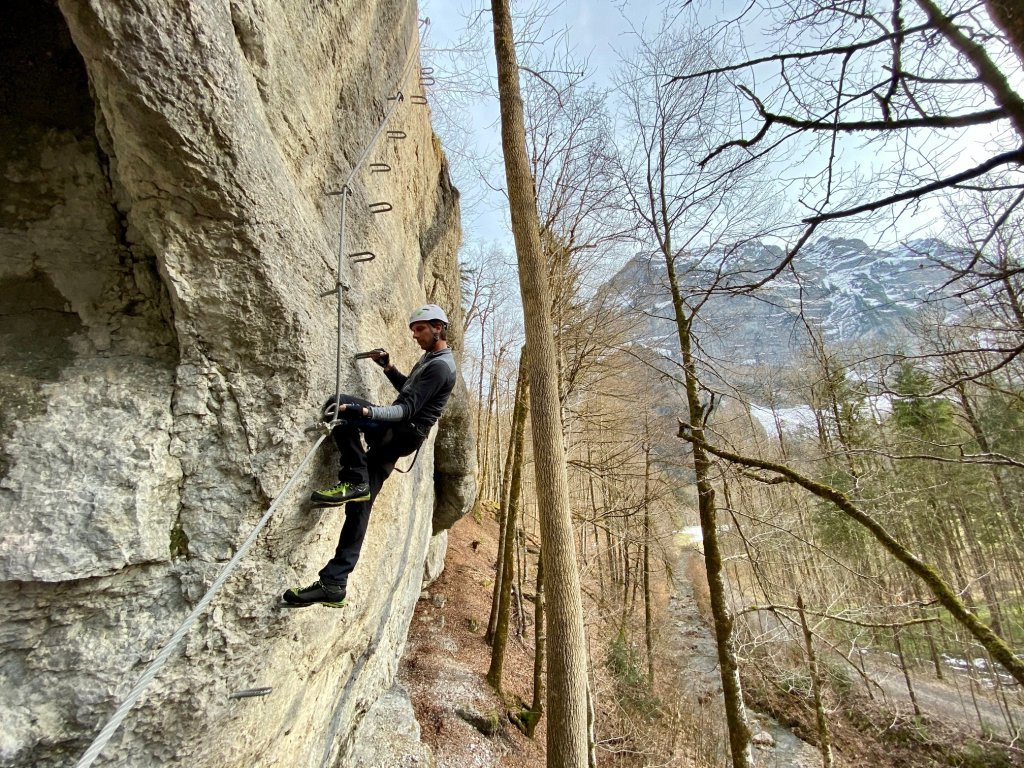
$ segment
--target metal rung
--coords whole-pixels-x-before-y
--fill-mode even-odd
[[[404,101],[404,95],[402,91],[397,91],[394,96],[387,97],[387,101],[394,101],[396,100],[400,102]]]
[[[372,213],[377,214],[387,212],[393,210],[392,204],[386,201],[372,202],[367,206]]]
[[[436,79],[431,76],[421,76],[420,80],[420,84],[424,86],[432,86],[436,84]]]
[[[373,252],[365,251],[363,252],[349,254],[348,258],[352,260],[355,263],[360,263],[374,260],[376,256]]]
[[[405,131],[397,130],[387,130],[387,137],[391,139],[401,140],[407,138],[407,135]]]
[[[341,189],[335,190],[330,190],[325,193],[329,196],[336,196],[345,194],[346,195],[351,195],[352,193],[351,189],[347,186],[343,186]]]
[[[427,105],[428,102],[425,96],[419,95],[415,95],[410,97],[410,102],[414,104],[421,105]]]
[[[338,294],[342,290],[348,291],[352,288],[347,282],[338,282],[335,288],[321,293],[318,297],[324,298]]]
[[[262,687],[260,688],[245,689],[234,692],[228,696],[229,699],[238,699],[254,697],[259,697],[268,695],[273,692],[273,687]]]
[[[421,75],[426,76],[434,74],[434,67],[430,66],[425,67],[421,67],[420,70]]]
[[[375,163],[370,163],[370,169],[371,173],[386,173],[392,170],[390,165],[386,163],[379,162]]]

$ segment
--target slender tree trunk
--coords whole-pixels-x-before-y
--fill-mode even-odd
[[[652,538],[650,509],[651,497],[650,483],[651,479],[651,461],[650,426],[648,422],[645,426],[645,432],[647,439],[643,446],[644,456],[644,479],[643,502],[644,511],[643,526],[643,588],[645,627],[645,639],[648,667],[648,685],[653,689],[655,676],[654,659],[654,636],[650,576],[650,551]]]
[[[488,388],[486,412],[484,426],[483,441],[485,448],[483,455],[484,462],[480,471],[481,480],[478,504],[486,498],[493,498],[495,488],[492,456],[498,456],[500,449],[500,441],[496,441],[494,451],[490,448],[492,441],[492,427],[495,422],[496,391],[500,366],[503,358],[503,350],[499,350],[495,356]]]
[[[547,718],[547,765],[553,768],[583,768],[588,762],[588,690],[587,657],[579,576],[574,543],[560,411],[557,367],[550,310],[551,304],[540,237],[534,185],[526,152],[524,119],[511,17],[507,0],[492,0],[492,14],[501,111],[502,141],[513,233],[516,246],[529,364],[537,503],[540,517],[549,624]]]
[[[544,667],[546,655],[546,627],[543,564],[542,557],[538,563],[536,582],[535,617],[535,658],[533,684],[533,699],[531,708],[528,714],[526,736],[533,738],[537,724],[542,716],[544,709]]]
[[[808,667],[811,678],[816,717],[820,743],[820,749],[822,756],[823,768],[833,768],[833,754],[828,722],[821,694],[821,686],[816,658],[814,651],[812,634],[806,620],[802,596],[798,594],[796,600],[803,633],[808,661]]]
[[[929,649],[929,655],[932,662],[936,678],[942,680],[944,677],[933,630],[930,623],[924,623],[922,627]],[[918,580],[911,580],[910,588],[914,596],[915,601],[921,606],[923,606],[924,601]],[[926,614],[923,607],[919,607],[918,612],[923,619]]]
[[[516,555],[517,559],[516,578],[516,584],[513,596],[515,600],[517,621],[516,628],[516,634],[519,640],[524,640],[526,621],[523,600],[524,586],[526,582],[528,565],[527,538],[525,527],[520,526],[516,538]]]
[[[741,681],[733,644],[733,620],[727,604],[727,589],[723,573],[722,554],[718,538],[715,492],[711,482],[711,462],[702,444],[694,442],[692,446],[694,468],[698,494],[698,509],[702,532],[710,602],[714,625],[733,768],[753,768],[752,738],[743,702]],[[670,244],[666,239],[663,249],[673,303],[683,365],[685,387],[690,421],[696,437],[703,443],[703,408],[700,404],[696,366],[692,352],[691,328],[692,316],[687,315],[676,279]]]
[[[519,499],[521,495],[521,477],[524,458],[524,444],[525,426],[528,409],[528,383],[524,364],[525,358],[525,347],[521,352],[519,372],[518,372],[506,471],[507,488],[502,491],[501,519],[502,523],[498,554],[496,578],[492,595],[492,606],[485,639],[489,644],[493,644],[500,608],[500,602],[506,562],[510,562],[511,558],[507,556],[515,529],[515,521],[509,527],[509,510],[511,506],[513,476],[520,486],[516,493],[516,508],[518,513]]]
[[[513,436],[515,456],[512,466],[509,500],[502,540],[503,556],[501,569],[502,577],[499,587],[498,609],[493,636],[491,660],[487,676],[488,681],[500,694],[502,690],[502,677],[504,656],[507,642],[512,587],[515,571],[513,562],[519,525],[519,515],[521,503],[525,424],[529,408],[529,390],[524,376],[523,385],[515,406],[520,412],[520,418]]]
[[[486,342],[487,338],[485,332],[486,320],[481,315],[480,330],[481,335],[480,344],[480,357],[477,402],[476,435],[480,437],[483,433],[482,427],[483,421],[483,398],[486,356]],[[483,466],[483,456],[487,449],[486,444],[481,440],[477,441],[477,467]],[[478,490],[478,498],[474,501],[479,502],[479,487]],[[484,481],[481,477],[481,486]]]
[[[922,712],[919,706],[913,686],[909,668],[903,649],[898,628],[894,628],[893,633],[894,642],[898,657],[904,677],[910,699],[916,716],[921,716]]]
[[[630,562],[630,556],[628,536],[624,534],[621,547],[623,566],[623,582],[621,612],[621,626],[624,628],[627,624],[627,620],[629,612],[629,600],[632,570]]]
[[[975,576],[981,590],[989,611],[990,625],[995,633],[1000,635],[1004,634],[1002,614],[1000,607],[1000,601],[993,582],[992,573],[994,566],[990,565],[993,561],[987,561],[981,545],[973,531],[965,509],[958,498],[954,502],[962,534]]]
[[[644,523],[643,566],[643,588],[645,623],[645,637],[648,667],[648,685],[653,688],[655,675],[654,664],[654,638],[651,599],[650,570],[650,511],[645,498]]]
[[[505,572],[505,557],[508,523],[508,507],[505,503],[499,510],[499,532],[495,579],[492,591],[492,600],[487,629],[485,633],[485,642],[489,645],[493,645],[494,637],[498,623],[500,599]]]

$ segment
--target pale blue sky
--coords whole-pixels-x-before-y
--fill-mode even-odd
[[[497,100],[493,98],[478,98],[459,112],[457,125],[445,120],[443,116],[435,114],[435,127],[449,156],[454,184],[463,192],[463,218],[464,240],[512,242],[503,196],[489,187],[505,185],[501,163]],[[660,16],[659,3],[648,0],[626,3],[621,0],[590,0],[586,2],[565,2],[555,6],[544,28],[553,32],[567,30],[566,39],[575,57],[587,59],[595,83],[609,84],[619,53],[628,50],[632,44],[624,13],[628,13],[635,23]],[[431,48],[442,49],[455,46],[465,37],[467,24],[475,18],[478,23],[480,48],[478,56],[471,58],[479,72],[485,70],[493,82],[495,65],[490,30],[490,4],[488,0],[423,0],[420,5],[420,17],[431,19],[423,59],[437,67],[438,87],[444,87],[443,79],[455,74],[442,68],[455,66],[443,53],[431,53]],[[481,180],[479,169],[473,168],[461,158],[457,145],[468,138],[477,154],[491,160],[487,183]],[[516,9],[526,4],[518,3]]]
[[[448,115],[439,114],[438,98],[433,99],[435,126],[451,162],[453,180],[463,193],[463,226],[466,241],[497,241],[512,246],[501,187],[505,186],[500,154],[497,99],[492,96],[467,100]],[[552,9],[544,27],[549,31],[568,30],[565,37],[575,57],[588,59],[593,84],[609,85],[620,54],[629,54],[636,41],[629,27],[656,29],[666,5],[676,8],[683,4],[638,0],[590,0],[586,2],[563,2]],[[437,68],[438,88],[459,80],[457,69],[493,81],[494,58],[490,33],[489,0],[423,0],[419,15],[431,18],[423,59]],[[936,216],[937,206],[928,205],[916,216],[903,220],[899,234],[880,225],[863,237],[886,245],[901,237],[924,234],[927,224]],[[848,147],[841,163],[847,170],[874,171],[894,165],[894,155],[872,149],[863,151]],[[429,51],[453,47],[465,34],[467,19],[477,18],[477,53],[454,63],[443,53]],[[733,0],[709,0],[701,4],[703,21],[734,14],[747,4]],[[982,148],[980,142],[962,141],[955,147],[961,166],[973,165]],[[759,31],[746,26],[743,31],[749,55],[758,55]],[[490,164],[487,168],[464,160],[459,143]],[[817,158],[802,170],[817,170],[824,158]],[[780,177],[793,173],[780,162],[777,170]],[[516,11],[527,4],[516,3]]]

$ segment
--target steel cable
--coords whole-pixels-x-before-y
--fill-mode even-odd
[[[327,437],[326,432],[314,444],[286,484],[236,553],[223,569],[209,589],[159,653],[142,674],[132,690],[115,712],[76,765],[76,768],[88,768],[104,748],[134,705],[151,682],[170,657],[174,650],[254,543],[259,533],[266,524],[318,448]]]

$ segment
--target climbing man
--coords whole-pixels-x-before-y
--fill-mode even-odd
[[[331,431],[340,454],[339,483],[332,488],[312,493],[310,502],[317,507],[348,506],[334,557],[319,572],[319,579],[307,587],[287,590],[283,595],[284,604],[294,607],[322,604],[331,607],[344,606],[348,578],[358,559],[374,500],[399,459],[416,452],[443,411],[456,380],[456,366],[447,342],[448,317],[438,305],[428,304],[415,310],[408,321],[413,338],[425,352],[406,377],[390,363],[389,352],[376,349],[371,356],[399,393],[391,406],[380,406],[350,395],[332,396],[325,405],[323,417],[326,422],[338,422]],[[368,448],[364,449],[360,434],[365,437]]]

